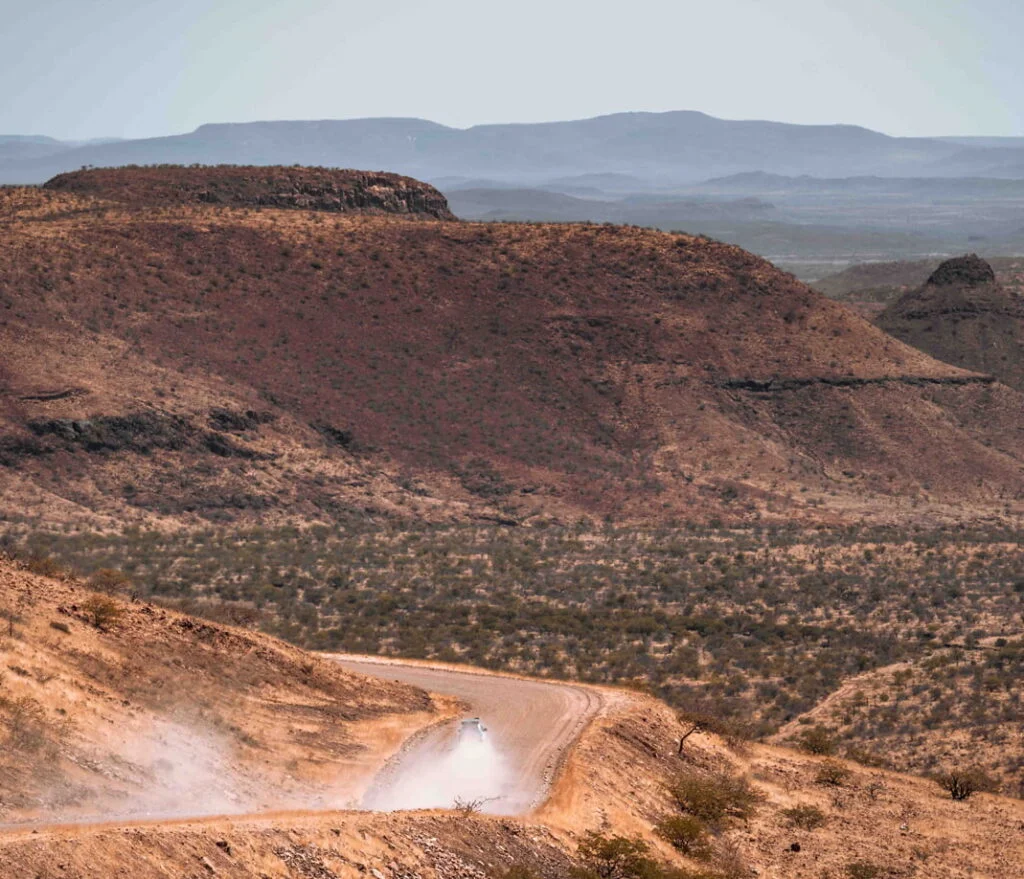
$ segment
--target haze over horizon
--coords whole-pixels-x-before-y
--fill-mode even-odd
[[[176,5],[111,0],[97,10],[69,0],[43,0],[12,15],[0,36],[0,81],[6,85],[0,132],[72,139],[158,136],[192,131],[203,123],[282,119],[342,119],[366,117],[417,117],[460,128],[489,123],[578,119],[618,112],[694,109],[726,119],[761,119],[806,124],[850,123],[895,135],[1024,136],[1024,106],[1017,89],[1024,67],[1013,37],[1024,28],[1024,9],[1008,0],[866,1],[851,9],[840,0],[782,0],[770,6],[751,0],[725,0],[715,5],[638,0],[625,16],[617,3],[570,0],[556,5],[526,0],[513,7],[447,0],[427,4],[396,0],[367,4],[333,0],[181,2]]]

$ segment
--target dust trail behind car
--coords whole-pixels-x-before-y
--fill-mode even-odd
[[[460,720],[433,728],[409,743],[380,776],[362,802],[366,808],[382,810],[456,806],[456,801],[475,804],[481,811],[508,815],[525,813],[543,802],[564,754],[603,704],[598,690],[562,683],[540,681],[389,660],[341,656],[336,658],[348,669],[364,674],[393,679],[458,698],[466,707],[466,715]],[[460,723],[479,719],[479,726]]]

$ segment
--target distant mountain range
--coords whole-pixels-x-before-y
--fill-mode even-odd
[[[584,175],[625,175],[659,185],[679,185],[747,172],[824,177],[872,176],[889,177],[1024,177],[1024,138],[896,138],[853,125],[811,126],[762,121],[729,121],[690,110],[664,113],[622,113],[583,120],[535,124],[497,124],[458,129],[419,119],[392,118],[313,121],[283,121],[203,125],[190,134],[113,142],[68,143],[40,137],[0,137],[0,183],[40,183],[58,173],[86,166],[116,166],[130,164],[297,164],[393,171],[427,180],[484,178],[520,185],[534,185],[554,178]]]

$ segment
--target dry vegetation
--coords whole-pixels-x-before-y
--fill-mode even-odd
[[[770,879],[844,879],[851,876],[978,876],[1018,879],[1023,875],[1019,831],[1024,814],[1021,803],[978,791],[956,799],[949,787],[843,761],[696,732],[679,748],[679,737],[692,727],[652,698],[627,691],[606,691],[607,709],[585,730],[541,811],[517,820],[456,813],[373,814],[331,811],[342,803],[323,779],[358,764],[360,742],[374,739],[375,750],[362,752],[365,772],[386,756],[380,737],[390,729],[392,747],[411,729],[434,720],[422,695],[406,687],[367,681],[273,639],[195,620],[143,601],[111,600],[118,611],[102,632],[84,608],[94,594],[72,579],[50,580],[6,564],[0,570],[13,635],[5,636],[0,730],[5,744],[0,772],[5,818],[39,815],[165,815],[159,822],[0,830],[0,861],[10,874],[69,879],[115,875],[129,862],[136,877],[199,876],[348,879],[370,873],[390,879],[563,879],[568,875],[648,879],[739,879],[757,873]],[[219,792],[251,793],[235,784],[265,785],[273,781],[273,803],[316,806],[317,812],[180,820],[190,809],[242,811],[255,800],[223,800]],[[214,774],[202,774],[211,739],[227,746]],[[171,786],[175,761],[183,761],[200,786]],[[173,801],[137,798],[162,784],[176,796]],[[117,751],[123,734],[149,745],[142,751]],[[170,723],[189,730],[186,742],[173,738]],[[142,731],[164,724],[148,741]]]
[[[799,528],[665,530],[465,527],[424,528],[351,523],[344,528],[230,529],[167,533],[130,530],[117,534],[32,532],[10,527],[6,543],[36,564],[59,563],[116,584],[115,568],[131,582],[121,588],[196,612],[261,628],[312,648],[448,660],[596,682],[637,682],[693,714],[708,713],[744,726],[748,735],[796,739],[819,725],[830,732],[814,751],[845,754],[909,771],[929,772],[976,762],[1002,780],[1008,792],[1019,793],[1024,744],[1020,739],[1024,604],[1024,561],[1016,530],[951,528],[908,533],[896,528],[803,529]]]

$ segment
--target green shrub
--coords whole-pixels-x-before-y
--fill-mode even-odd
[[[756,807],[763,799],[763,795],[750,786],[746,779],[721,772],[702,774],[690,772],[678,775],[669,785],[669,791],[682,811],[713,827],[719,825],[729,818],[747,819],[752,815]]]
[[[821,763],[816,774],[815,779],[816,783],[824,785],[837,786],[841,786],[847,782],[852,774],[848,768],[837,760],[827,759]]]
[[[691,815],[674,815],[664,819],[655,826],[655,832],[681,853],[697,860],[709,860],[713,852],[707,828],[702,821]]]
[[[577,853],[581,866],[580,875],[582,879],[654,879],[661,876],[662,872],[655,861],[647,856],[648,846],[643,840],[616,836],[608,837],[592,831],[586,834],[579,844]]]
[[[123,609],[119,603],[104,595],[93,595],[84,602],[82,608],[92,625],[101,630],[105,630],[118,622],[123,614]]]
[[[835,735],[828,729],[820,725],[803,730],[795,739],[798,746],[806,752],[823,756],[831,756],[836,752],[837,744]]]
[[[806,804],[802,804],[782,810],[782,815],[791,826],[810,831],[822,826],[828,821],[825,813],[818,807]]]

